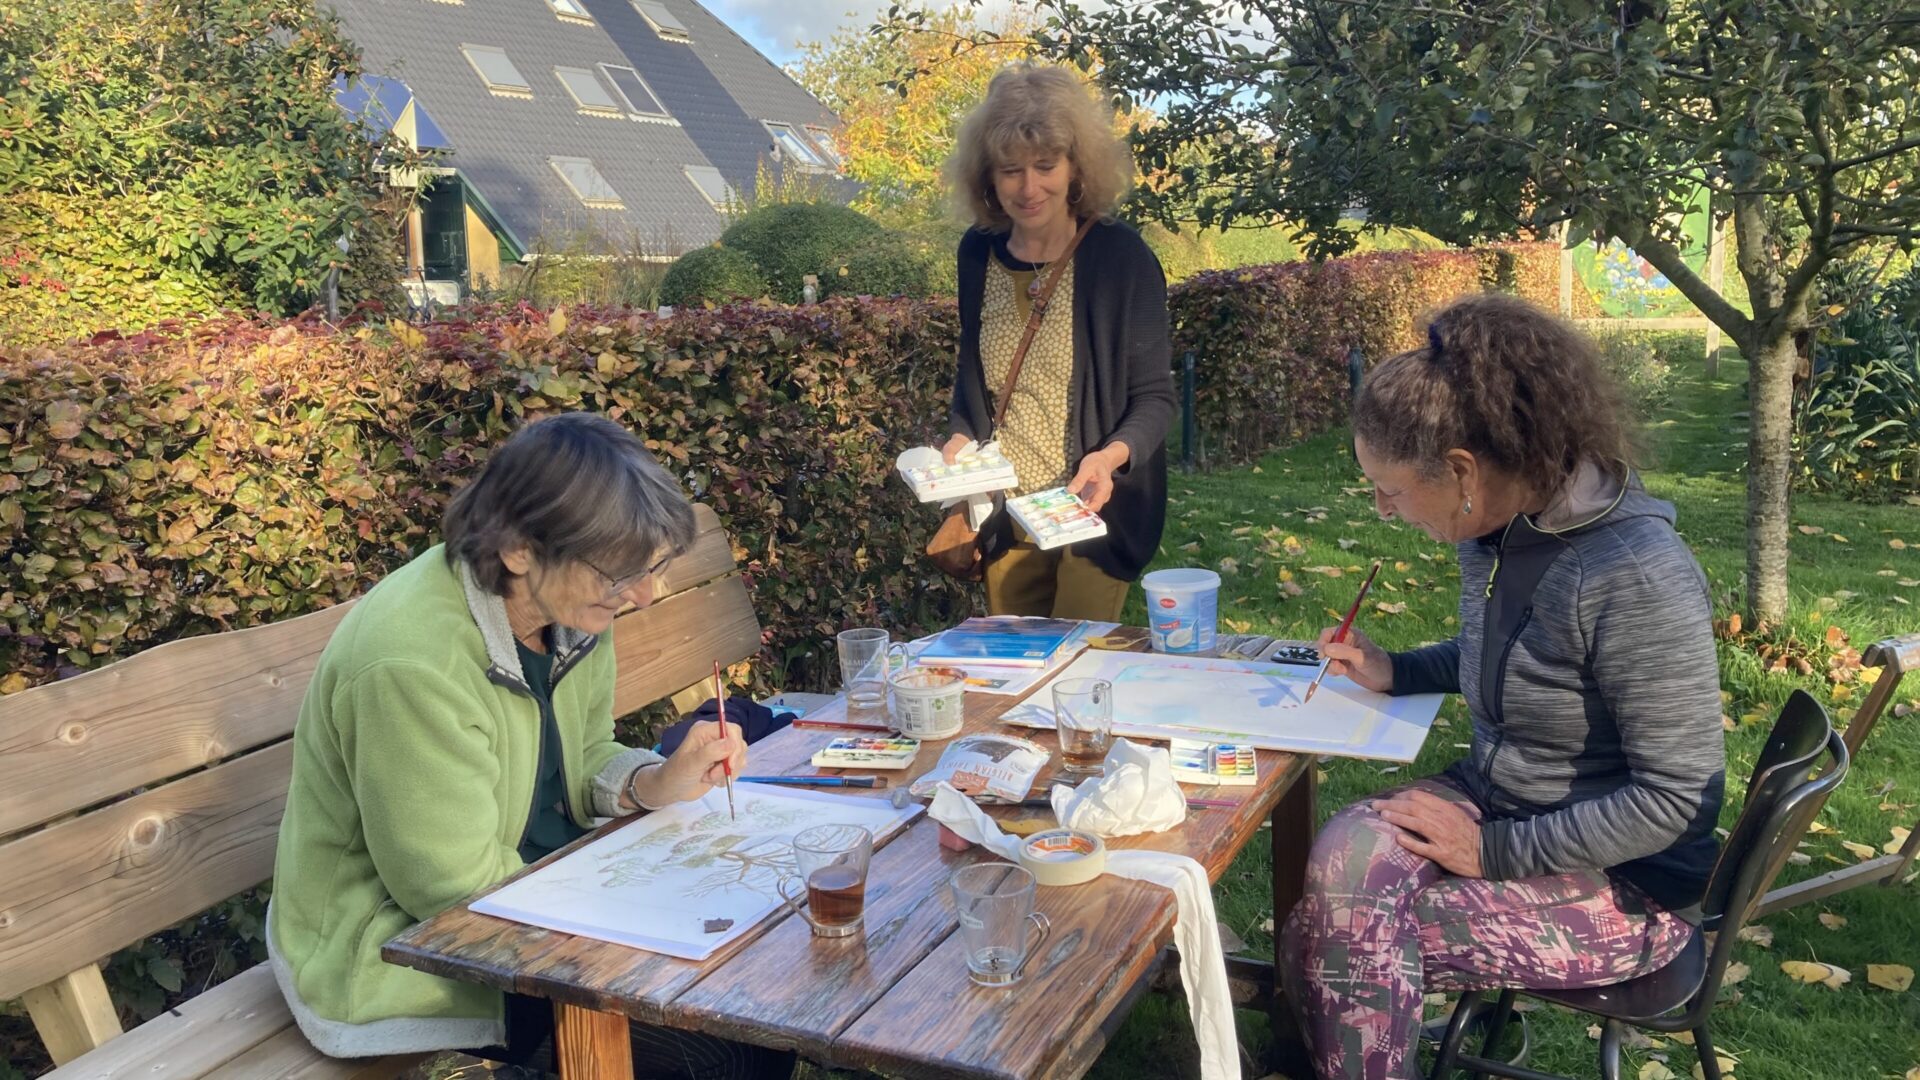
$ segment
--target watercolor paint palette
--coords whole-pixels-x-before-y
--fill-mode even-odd
[[[837,737],[811,757],[811,764],[817,767],[859,767],[884,770],[905,769],[911,766],[920,748],[919,740],[903,737]]]
[[[1018,486],[1014,467],[995,444],[990,443],[961,453],[952,465],[945,464],[937,451],[933,451],[930,460],[916,450],[902,455],[897,464],[900,473],[920,501],[925,502],[1006,490]]]
[[[1206,742],[1174,738],[1170,745],[1174,778],[1180,782],[1215,785],[1253,785],[1259,781],[1255,749],[1252,745]]]
[[[1106,535],[1107,528],[1103,520],[1085,505],[1079,497],[1064,488],[1055,488],[1007,500],[1007,509],[1034,540],[1037,546],[1044,550]]]

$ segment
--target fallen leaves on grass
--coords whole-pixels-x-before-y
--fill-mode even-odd
[[[1810,985],[1824,985],[1836,991],[1849,982],[1852,977],[1849,971],[1836,965],[1814,961],[1794,961],[1781,962],[1781,971],[1796,981]]]
[[[1657,1061],[1648,1061],[1643,1064],[1637,1074],[1638,1080],[1676,1080],[1676,1075],[1664,1063]]]
[[[1304,567],[1303,572],[1334,578],[1343,577],[1344,571],[1340,567],[1325,565]]]
[[[1395,603],[1380,602],[1376,604],[1377,610],[1389,614],[1404,614],[1407,610],[1407,604],[1403,602]]]
[[[1858,859],[1864,861],[1875,857],[1880,853],[1871,845],[1850,841],[1842,841],[1841,846]]]
[[[1281,542],[1282,549],[1289,557],[1297,557],[1305,552],[1305,547],[1294,535],[1286,535]]]
[[[1715,1057],[1722,1077],[1726,1080],[1732,1080],[1733,1070],[1737,1068],[1738,1064],[1737,1060],[1727,1056],[1723,1053],[1716,1053]],[[1697,1062],[1692,1069],[1695,1080],[1705,1080],[1705,1074],[1704,1067]]]
[[[1885,854],[1898,854],[1904,847],[1911,834],[1911,828],[1900,826],[1891,827],[1891,832],[1893,839],[1882,847]]]
[[[1836,931],[1848,926],[1848,919],[1844,916],[1828,912],[1822,912],[1817,916],[1820,923],[1831,931]]]
[[[1822,527],[1809,524],[1803,524],[1796,527],[1803,535],[1814,536],[1823,534],[1825,531]]]
[[[1869,964],[1867,968],[1868,974],[1868,982],[1873,986],[1893,992],[1904,992],[1911,987],[1914,977],[1913,969],[1904,965],[1882,964]]]
[[[1772,929],[1766,925],[1755,924],[1742,927],[1738,934],[1738,940],[1762,948],[1771,948],[1774,938]]]
[[[1743,962],[1733,961],[1728,964],[1724,974],[1722,982],[1723,986],[1733,986],[1745,980],[1751,973],[1751,967]]]

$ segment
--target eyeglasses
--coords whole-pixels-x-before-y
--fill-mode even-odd
[[[622,578],[616,578],[582,557],[579,561],[590,568],[606,582],[606,597],[611,598],[617,596],[629,590],[641,581],[658,575],[675,556],[670,552],[642,572]]]

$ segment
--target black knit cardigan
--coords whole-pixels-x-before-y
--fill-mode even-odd
[[[1155,556],[1164,529],[1166,502],[1166,438],[1175,409],[1165,277],[1158,260],[1135,230],[1115,221],[1101,221],[1088,231],[1074,255],[1073,327],[1074,364],[1069,402],[1069,472],[1089,453],[1120,441],[1129,448],[1129,464],[1116,473],[1113,495],[1101,514],[1108,526],[1108,535],[1072,546],[1115,578],[1134,581]],[[1010,267],[1026,267],[1007,251],[1007,236],[976,229],[968,230],[958,248],[958,297],[961,333],[951,416],[952,431],[984,441],[992,437],[993,394],[989,392],[979,349],[986,267],[995,250]],[[989,558],[1014,543],[1010,518],[1001,511],[982,530]]]

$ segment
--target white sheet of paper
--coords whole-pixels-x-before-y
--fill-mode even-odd
[[[1035,692],[1031,701],[1050,709],[1052,683],[1071,678],[1101,678],[1114,684],[1114,731],[1119,735],[1165,740],[1176,738],[1245,743],[1273,750],[1409,762],[1416,758],[1443,701],[1442,695],[1391,696],[1368,691],[1344,678],[1326,677],[1310,702],[1303,696],[1316,671],[1291,665],[1164,654],[1090,651],[1081,655]]]
[[[772,790],[757,784],[735,784],[738,820],[729,820],[725,791],[716,787],[701,799],[658,810],[470,904],[473,911],[560,931],[699,961],[748,931],[780,907],[779,879],[795,872],[790,840],[795,833],[816,825],[847,824],[867,827],[878,842],[910,821],[922,809],[917,804],[897,810],[884,800],[799,790]],[[727,929],[709,934],[704,925],[715,918],[732,920]]]

